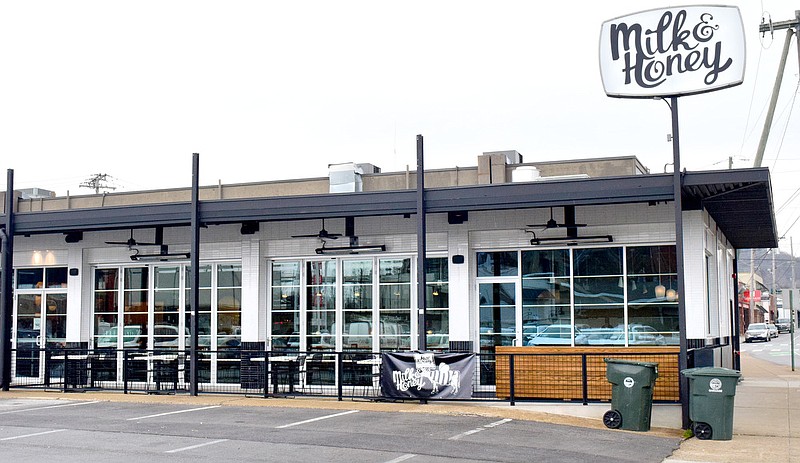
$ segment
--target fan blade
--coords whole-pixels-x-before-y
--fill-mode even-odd
[[[581,227],[585,227],[589,225],[585,224],[581,224],[577,223],[575,224],[557,224],[558,227],[562,228]]]
[[[290,237],[295,238],[304,238],[309,237],[307,238],[315,237],[319,237],[319,234],[306,234],[302,235],[293,235]]]

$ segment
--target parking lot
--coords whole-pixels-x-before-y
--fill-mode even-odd
[[[64,462],[151,461],[177,461],[384,462],[417,461],[580,462],[585,461],[660,462],[678,446],[679,439],[648,434],[585,428],[463,413],[449,415],[361,410],[356,402],[351,408],[329,409],[322,407],[279,407],[212,405],[183,402],[181,397],[164,397],[162,403],[137,403],[94,400],[88,394],[77,400],[49,399],[45,393],[41,398],[4,397],[0,392],[0,450],[4,461],[37,462],[49,459]]]

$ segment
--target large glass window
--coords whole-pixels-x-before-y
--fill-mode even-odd
[[[148,321],[148,267],[132,267],[124,269],[123,314],[123,328],[122,347],[147,349]]]
[[[273,262],[272,267],[271,291],[272,297],[271,312],[271,345],[273,350],[299,349],[300,337],[300,291],[301,285],[300,262],[292,261],[290,262]]]
[[[336,317],[336,260],[325,260],[323,261],[311,261],[306,263],[306,288],[307,292],[306,303],[306,343],[307,349],[335,350],[335,338],[334,334]]]
[[[426,347],[430,350],[441,350],[449,348],[449,286],[448,259],[444,257],[427,258],[425,262],[426,282],[426,315],[425,319]]]
[[[241,316],[242,270],[240,264],[217,264],[216,307],[216,349],[218,353],[217,364],[217,381],[221,383],[240,383],[240,371],[239,352],[241,344]]]
[[[373,322],[373,259],[363,260],[342,260],[342,267],[343,280],[342,284],[343,302],[343,312],[344,322],[342,336],[342,345],[344,350],[356,350],[373,351],[373,345],[372,328]]]
[[[476,256],[477,266],[477,277],[483,277],[517,276],[518,272],[518,251],[500,251],[498,252],[478,252]]]
[[[651,246],[607,246],[587,248],[545,249],[477,253],[479,335],[481,349],[516,342],[526,345],[670,345],[678,343],[675,245],[655,245]],[[521,281],[521,304],[515,304],[511,290]],[[516,319],[522,322],[521,330],[517,330]],[[519,271],[519,279],[514,278]]]
[[[411,258],[388,258],[379,260],[379,290],[380,296],[379,319],[379,347],[381,351],[410,350],[411,343]]]
[[[188,334],[188,330],[181,336],[180,311],[181,266],[160,266],[154,268],[154,305],[153,310],[154,314],[153,341],[154,348],[167,348],[178,349],[180,338]]]
[[[574,284],[574,334],[575,344],[591,344],[596,345],[617,344],[624,331],[624,309],[623,248],[619,247],[579,249],[573,250]]]
[[[191,347],[192,309],[190,305],[191,278],[189,266],[178,264],[157,264],[150,266],[98,268],[94,270],[94,291],[93,336],[95,349],[182,349]],[[199,283],[198,294],[199,301],[197,325],[198,333],[198,349],[205,352],[198,359],[200,381],[239,382],[239,351],[241,343],[241,314],[242,270],[240,264],[215,263],[200,266],[198,270]],[[115,380],[123,363],[107,360],[109,364],[95,380]],[[144,364],[141,371],[129,372],[129,378],[135,381],[147,379]]]
[[[522,345],[553,344],[557,341],[550,342],[550,337],[540,336],[535,340],[538,334],[550,325],[571,325],[571,314],[570,253],[568,249],[544,250],[522,251]]]
[[[118,317],[119,277],[119,270],[115,268],[109,269],[99,269],[95,270],[94,286],[94,348],[117,348]]]
[[[678,345],[679,339],[677,293],[677,266],[675,246],[669,245],[627,247],[627,260],[628,278],[627,282],[628,298],[628,345]]]

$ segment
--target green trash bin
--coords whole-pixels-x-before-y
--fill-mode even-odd
[[[719,367],[700,367],[682,370],[682,374],[687,377],[689,386],[689,416],[692,423],[692,430],[696,438],[703,440],[731,440],[733,432],[734,399],[736,386],[741,375],[738,371]]]
[[[652,405],[653,387],[658,376],[657,363],[622,360],[605,358],[607,379],[612,385],[612,409],[606,412],[603,417],[603,422],[608,428],[638,431],[648,431],[650,427]]]

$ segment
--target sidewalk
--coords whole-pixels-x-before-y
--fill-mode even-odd
[[[734,435],[731,441],[698,440],[694,438],[683,441],[679,449],[664,462],[670,463],[695,462],[732,463],[768,462],[773,463],[795,462],[800,463],[800,368],[793,372],[789,366],[778,365],[743,354],[741,360],[743,380],[738,384],[734,404]]]

